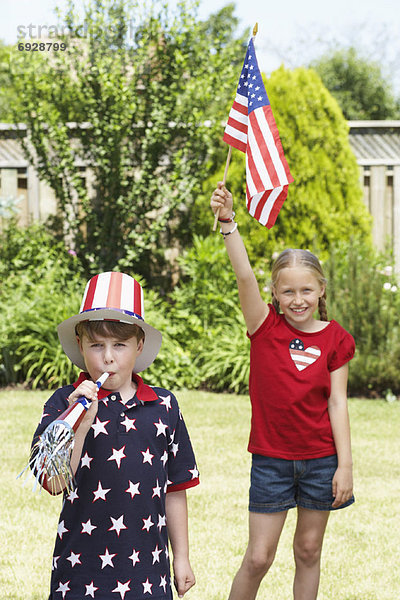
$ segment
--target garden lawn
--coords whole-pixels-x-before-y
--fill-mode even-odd
[[[400,586],[399,514],[400,480],[399,436],[400,426],[400,404],[354,399],[349,402],[352,427],[356,504],[331,515],[325,539],[319,600],[393,600],[398,597]],[[194,444],[202,485],[188,491],[190,518],[191,560],[198,584],[184,597],[190,600],[222,600],[227,598],[232,578],[240,564],[247,541],[247,503],[250,457],[246,450],[250,415],[248,399],[244,396],[224,395],[185,391],[177,395]],[[0,551],[0,600],[45,600],[48,594],[52,552],[60,507],[60,498],[53,498],[44,492],[39,495],[31,493],[32,481],[25,488],[16,476],[27,463],[31,437],[41,413],[42,405],[49,395],[45,392],[9,391],[0,391],[0,416],[1,438],[0,456],[1,516]],[[260,600],[288,600],[291,596],[294,567],[291,548],[296,512],[291,510],[287,519],[274,564],[263,582],[258,596]]]

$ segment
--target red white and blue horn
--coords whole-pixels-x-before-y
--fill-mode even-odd
[[[74,486],[74,476],[71,471],[70,460],[74,442],[75,434],[91,404],[89,400],[82,396],[61,414],[59,418],[49,424],[32,448],[28,464],[17,478],[21,477],[26,470],[30,469],[27,478],[32,474],[35,479],[33,491],[37,489],[38,485],[54,495],[57,489],[64,488],[70,492]],[[96,382],[98,389],[102,386],[110,374],[106,372],[102,374]]]

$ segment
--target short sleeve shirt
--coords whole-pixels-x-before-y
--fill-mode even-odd
[[[251,430],[248,450],[252,453],[292,460],[298,460],[328,456],[336,453],[328,411],[328,401],[330,394],[330,373],[339,368],[353,357],[355,349],[354,338],[334,320],[330,321],[326,327],[318,332],[308,333],[293,328],[286,320],[283,314],[278,314],[270,304],[270,311],[264,322],[255,333],[251,335],[249,392],[252,405],[252,415]]]
[[[69,494],[65,493],[59,521],[53,559],[50,600],[82,600],[88,598],[99,600],[117,600],[172,599],[169,565],[165,502],[167,492],[180,490],[195,486],[199,483],[197,467],[189,436],[176,399],[172,393],[162,388],[146,386],[139,376],[135,375],[138,386],[135,396],[124,405],[119,394],[99,390],[99,406],[97,416],[85,440],[79,467],[76,473],[76,487]],[[57,390],[45,405],[41,422],[34,436],[39,434],[68,407],[67,398],[75,388],[71,385]],[[79,382],[87,376],[82,373]]]

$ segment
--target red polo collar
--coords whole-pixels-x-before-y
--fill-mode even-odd
[[[156,400],[158,397],[153,388],[145,384],[140,376],[135,373],[132,373],[132,379],[137,385],[136,398],[137,396],[138,400],[143,402],[152,401]],[[73,385],[75,388],[81,383],[86,380],[90,380],[91,379],[88,373],[84,372],[81,372],[77,381]],[[111,392],[101,387],[98,392],[98,399],[100,400],[107,397]]]

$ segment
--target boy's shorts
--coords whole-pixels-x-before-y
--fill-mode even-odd
[[[287,460],[252,454],[251,483],[249,495],[249,511],[259,513],[271,513],[284,511],[297,506],[307,509],[329,511],[338,509],[331,506],[334,501],[332,494],[332,482],[338,463],[336,454],[327,457],[303,460]],[[354,496],[338,508],[340,509],[350,505],[354,502]]]

